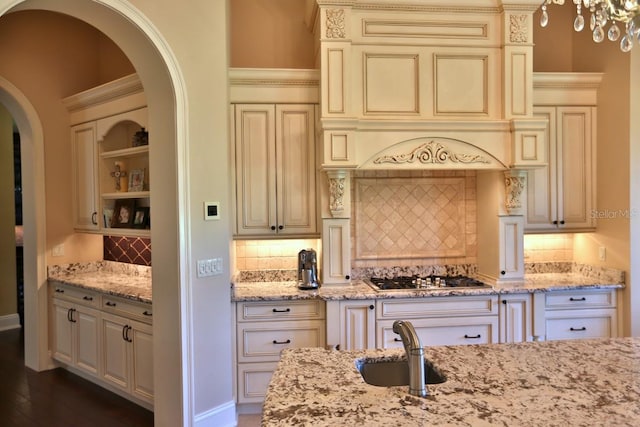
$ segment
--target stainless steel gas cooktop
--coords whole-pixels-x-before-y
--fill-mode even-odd
[[[465,276],[438,276],[432,275],[430,276],[401,276],[389,278],[372,277],[364,280],[377,291],[400,290],[414,290],[433,289],[456,288],[490,288],[492,287],[476,279]]]

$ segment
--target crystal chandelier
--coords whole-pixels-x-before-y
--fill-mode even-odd
[[[594,41],[600,43],[605,39],[605,27],[610,24],[606,36],[611,41],[616,41],[620,39],[620,49],[624,52],[628,52],[633,48],[634,37],[640,44],[640,9],[639,0],[572,0],[576,7],[576,17],[574,21],[574,31],[581,32],[585,26],[585,19],[582,14],[584,9],[589,10],[590,14],[590,27]],[[565,0],[544,0],[541,9],[540,25],[545,28],[550,20],[547,10],[547,5],[552,4],[564,5]],[[622,33],[621,26],[623,27],[624,35]]]

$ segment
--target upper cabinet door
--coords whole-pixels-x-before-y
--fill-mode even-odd
[[[97,174],[97,146],[95,121],[71,127],[72,155],[72,170],[73,214],[74,228],[80,230],[99,230],[97,209],[98,205]]]
[[[289,104],[285,105],[263,104],[236,104],[235,110],[236,235],[246,237],[293,235],[306,236],[317,233],[316,208],[316,179],[314,122],[315,106],[310,104]]]
[[[278,234],[308,234],[316,232],[316,171],[315,156],[314,105],[276,105],[276,155],[277,199]]]
[[[558,224],[560,228],[589,228],[594,226],[592,211],[594,206],[594,172],[593,137],[592,128],[594,124],[595,108],[587,107],[559,107],[557,114],[557,138],[562,144],[558,146],[557,153],[559,167],[557,172],[558,186]]]
[[[236,138],[235,145],[236,163],[237,233],[243,235],[267,235],[274,234],[277,228],[276,205],[276,192],[275,111],[274,105],[259,105],[247,104],[235,106],[235,132]]]

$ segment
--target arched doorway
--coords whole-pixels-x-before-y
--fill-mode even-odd
[[[147,18],[125,1],[111,0],[96,1],[82,0],[57,1],[53,0],[0,0],[0,16],[11,10],[44,9],[72,16],[94,26],[112,39],[132,61],[143,83],[149,105],[149,122],[156,135],[150,161],[152,169],[164,171],[153,180],[160,183],[161,192],[152,192],[152,200],[159,214],[154,217],[154,222],[163,233],[151,231],[154,242],[154,259],[161,260],[153,271],[154,311],[162,314],[154,316],[154,331],[160,331],[161,340],[156,340],[154,352],[162,344],[162,357],[155,361],[156,425],[189,425],[191,416],[190,392],[189,376],[185,374],[190,358],[183,355],[188,351],[186,321],[190,309],[181,286],[175,285],[184,283],[182,268],[187,220],[181,209],[179,189],[185,188],[185,171],[183,151],[186,145],[185,130],[185,86],[175,59],[161,36]],[[21,91],[6,80],[0,82],[0,101],[8,108],[15,120],[22,136],[24,174],[32,179],[24,183],[25,202],[24,207],[25,239],[33,250],[25,252],[25,361],[30,368],[40,370],[48,368],[46,268],[45,192],[43,159],[44,135],[38,114]]]

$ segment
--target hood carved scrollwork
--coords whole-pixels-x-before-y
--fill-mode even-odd
[[[454,153],[450,150],[446,148],[443,144],[432,141],[421,144],[409,153],[405,154],[387,155],[379,157],[374,160],[374,164],[389,163],[398,164],[419,162],[423,164],[443,164],[448,162],[468,164],[471,163],[491,163],[488,159],[481,155],[474,154]]]

